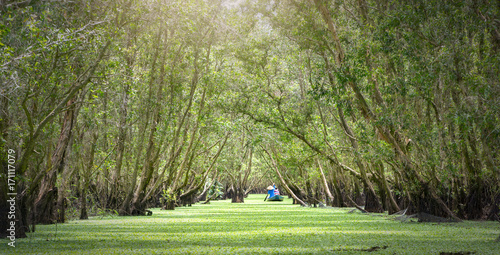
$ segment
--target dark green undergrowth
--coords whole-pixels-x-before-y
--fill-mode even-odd
[[[347,213],[351,209],[341,208],[305,208],[290,204],[292,199],[287,199],[283,202],[263,202],[264,195],[252,195],[242,204],[231,204],[230,200],[224,201],[214,201],[210,204],[178,208],[174,211],[165,211],[153,209],[153,216],[135,217],[96,217],[83,221],[78,220],[56,225],[39,225],[36,232],[23,239],[17,239],[15,248],[9,247],[5,239],[0,242],[0,254],[368,254],[438,254],[442,252],[471,252],[475,254],[500,254],[500,243],[495,241],[500,231],[498,222],[431,223],[401,222],[392,220],[384,214],[375,214]]]

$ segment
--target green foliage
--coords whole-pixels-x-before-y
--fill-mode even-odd
[[[177,201],[177,194],[173,193],[172,193],[171,189],[167,190],[162,190],[161,198],[160,199],[160,203],[162,204],[166,204],[173,201]]]
[[[213,200],[217,200],[221,198],[224,194],[224,189],[223,184],[217,181],[214,181],[212,185],[209,189],[207,193],[207,197],[213,197],[212,201]],[[213,182],[209,179],[208,178],[207,183],[211,183]]]
[[[402,223],[378,214],[370,215],[358,213],[347,213],[352,208],[338,209],[304,208],[291,204],[291,198],[281,203],[262,202],[264,194],[248,196],[244,204],[232,204],[228,201],[215,201],[208,205],[196,205],[178,208],[174,211],[153,210],[153,216],[127,217],[93,217],[85,221],[74,221],[57,225],[57,239],[55,225],[45,225],[37,226],[37,231],[25,239],[16,239],[16,248],[8,251],[13,254],[38,254],[43,251],[52,254],[105,254],[109,253],[130,254],[142,253],[155,254],[257,254],[329,254],[334,253],[361,254],[360,250],[378,246],[388,248],[375,252],[382,254],[424,254],[446,252],[474,252],[478,254],[496,254],[500,247],[500,243],[494,241],[498,235],[498,223],[468,221],[461,223],[432,224],[428,223]],[[0,245],[7,246],[8,239],[1,239]]]
[[[25,1],[22,7],[1,4],[0,21],[0,144],[2,148],[15,148],[19,155],[28,155],[21,161],[25,166],[18,173],[31,203],[51,166],[55,149],[65,141],[69,144],[57,170],[56,186],[64,188],[65,183],[77,183],[88,189],[91,210],[101,207],[127,207],[126,197],[147,200],[160,195],[163,203],[177,200],[184,190],[198,191],[215,168],[219,179],[209,190],[209,195],[222,193],[222,185],[241,183],[242,189],[265,186],[276,174],[263,148],[272,149],[286,181],[322,194],[324,188],[316,161],[324,162],[327,183],[351,196],[354,189],[366,190],[367,183],[373,181],[375,191],[384,191],[382,184],[399,196],[403,204],[420,195],[423,183],[436,187],[440,197],[453,197],[448,206],[466,204],[475,193],[473,184],[477,181],[486,185],[481,195],[488,207],[495,206],[494,197],[498,194],[500,137],[499,70],[500,64],[499,7],[485,2],[433,1],[320,1],[334,24],[328,24],[314,1],[166,1]],[[70,138],[61,137],[65,113],[74,112]],[[72,94],[71,104],[53,108]],[[216,160],[215,154],[224,142],[225,148]],[[406,173],[408,161],[416,173]],[[100,53],[108,41],[109,46],[99,60]],[[338,40],[333,36],[330,25],[336,29]],[[76,194],[76,185],[67,193]],[[383,201],[388,194],[378,194]],[[77,214],[74,204],[70,214]]]

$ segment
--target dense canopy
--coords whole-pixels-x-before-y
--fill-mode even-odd
[[[146,215],[154,206],[169,209],[198,202],[229,198],[235,203],[243,202],[248,193],[266,193],[266,187],[274,183],[297,204],[314,207],[320,203],[337,207],[356,207],[364,211],[394,213],[404,209],[456,220],[472,219],[499,220],[500,208],[500,5],[487,0],[473,1],[292,0],[288,1],[170,0],[127,0],[33,1],[0,1],[0,131],[1,135],[0,228],[8,229],[9,196],[16,195],[16,237],[23,237],[38,224],[49,224],[77,217],[83,219],[100,212],[114,212],[120,215]]]

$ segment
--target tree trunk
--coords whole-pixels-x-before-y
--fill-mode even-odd
[[[87,189],[88,189],[87,185],[83,185],[81,186],[80,195],[80,199],[79,197],[80,203],[80,220],[84,220],[88,219],[87,204]],[[87,181],[84,177],[84,180],[82,180],[86,183]]]
[[[164,207],[165,210],[175,210],[175,205],[176,201],[174,200],[171,200],[167,201]]]
[[[354,134],[349,126],[346,121],[344,116],[343,111],[340,107],[337,107],[339,115],[340,120],[343,128],[347,135],[353,149],[354,153],[355,161],[360,171],[361,179],[363,182],[367,196],[366,197],[365,210],[369,212],[382,212],[384,211],[377,196],[372,183],[368,177],[366,171],[366,166],[360,156],[358,151],[359,147],[356,139]]]
[[[154,169],[154,160],[152,157],[155,146],[155,135],[159,119],[159,109],[158,105],[146,105],[147,108],[153,108],[153,117],[151,125],[149,129],[149,134],[148,145],[144,159],[143,170],[139,184],[136,188],[136,183],[138,174],[138,170],[142,152],[142,142],[137,146],[136,157],[137,157],[130,191],[120,209],[120,215],[143,215],[145,212],[145,204],[141,202],[145,194],[145,189],[149,183]],[[157,80],[156,75],[158,57],[160,53],[161,41],[163,30],[163,26],[159,26],[155,47],[155,53],[152,59],[149,83],[148,98],[147,103],[154,101],[153,98],[154,91],[153,86]],[[141,129],[141,136],[146,131],[150,118],[151,111],[146,110],[143,127]],[[156,103],[160,102],[159,98],[161,98],[163,81],[161,80],[158,86]],[[162,71],[164,67],[165,57],[165,52],[160,59]]]
[[[354,134],[352,130],[345,119],[342,108],[337,104],[337,109],[340,121],[341,126],[350,142],[354,152],[355,162],[359,169],[360,173],[359,177],[363,183],[366,191],[371,194],[366,197],[370,200],[366,200],[365,209],[371,212],[383,212],[383,209],[377,196],[374,190],[373,185],[368,177],[366,172],[366,168],[365,164],[362,159],[359,155],[359,146]],[[323,125],[324,131],[326,134],[326,124],[322,112],[321,107],[318,103],[318,108],[321,118]],[[334,87],[335,84],[333,76],[329,71],[328,75],[331,86]],[[330,69],[328,60],[326,57],[324,59],[328,70]]]
[[[200,181],[198,185],[197,185],[193,188],[180,195],[180,199],[181,199],[185,196],[192,195],[194,195],[195,192],[201,188],[201,187],[205,182],[207,177],[210,172],[214,167],[217,160],[225,146],[228,138],[229,138],[230,134],[231,133],[227,133],[222,144],[219,148],[212,160],[210,166],[206,171],[203,177]],[[214,183],[215,183],[218,172],[218,171],[216,168],[214,174],[212,183],[206,188],[203,191],[203,192],[195,199],[199,201],[201,197],[203,197],[213,184]]]
[[[322,183],[325,191],[327,195],[328,199],[326,204],[332,206],[333,204],[334,198],[332,194],[329,189],[327,181],[323,171],[323,169],[320,162],[319,163],[319,159],[317,159],[317,163],[319,167],[320,172],[322,180]]]
[[[65,166],[63,172],[61,176],[61,180],[60,187],[58,190],[57,207],[57,222],[60,223],[64,223],[65,221],[65,211],[67,204],[66,191],[68,187],[68,182],[71,178],[73,172],[71,167],[67,166]]]
[[[387,194],[390,206],[388,212],[389,210],[389,214],[391,214],[397,212],[401,210],[396,201],[390,189],[387,181],[385,177],[383,177],[383,186]]]
[[[244,203],[244,192],[240,185],[239,185],[235,187],[233,185],[233,193],[231,202],[234,203]]]
[[[8,212],[10,211],[10,204],[6,201],[9,199],[8,194],[8,187],[7,178],[3,177],[5,178],[0,178],[0,238],[3,238],[9,235],[7,229],[10,228],[8,216]],[[8,140],[8,125],[9,119],[8,112],[8,99],[4,96],[0,96],[0,137],[4,138],[0,140],[0,147],[7,151],[10,148],[6,148],[4,140]],[[0,159],[0,173],[4,176],[8,176],[9,165],[7,157],[2,156]],[[9,154],[17,158],[15,154]],[[0,83],[3,83],[3,79],[2,81],[0,77]],[[18,227],[16,225],[16,230]]]
[[[66,155],[66,151],[70,140],[73,126],[74,108],[73,104],[75,100],[74,98],[67,102],[68,109],[65,113],[58,142],[47,167],[47,173],[43,178],[38,196],[35,202],[35,217],[36,223],[49,224],[54,223],[57,219],[57,209],[56,207],[58,198],[57,188],[55,187],[58,173],[61,173],[64,168],[64,163]]]
[[[97,142],[99,136],[99,132],[97,128],[92,135],[92,138],[90,150],[88,153],[88,161],[85,165],[85,169],[83,169],[83,182],[81,186],[80,199],[81,206],[80,219],[88,219],[87,204],[87,194],[89,187],[91,181],[94,163],[95,154],[95,150]]]
[[[117,147],[117,153],[115,167],[111,174],[110,185],[111,188],[110,193],[110,208],[117,208],[118,191],[121,184],[119,181],[121,174],[123,159],[125,148],[126,134],[127,128],[126,130],[127,111],[128,103],[129,83],[126,83],[122,95],[122,102],[120,106],[120,118],[118,130]]]
[[[131,52],[133,36],[135,35],[136,30],[132,29],[127,35],[127,53],[125,57],[126,63],[126,71],[127,77],[123,85],[123,89],[120,107],[119,110],[119,123],[118,130],[116,160],[115,167],[111,174],[110,185],[110,193],[109,204],[111,208],[118,208],[118,203],[119,190],[122,184],[120,181],[121,172],[125,148],[125,144],[127,137],[127,127],[128,107],[129,93],[133,75],[133,67],[135,60],[135,52]]]
[[[153,156],[153,152],[155,149],[155,139],[156,127],[159,120],[159,113],[155,113],[156,117],[151,126],[149,139],[148,146],[146,153],[145,161],[143,169],[143,173],[138,186],[136,190],[132,202],[131,215],[144,215],[146,207],[144,200],[146,193],[146,189],[149,184],[153,174],[155,161],[157,160]]]

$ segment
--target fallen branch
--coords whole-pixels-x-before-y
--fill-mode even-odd
[[[216,193],[214,193],[214,194],[207,199],[207,200],[202,203],[203,204],[208,204],[212,198],[213,199],[216,198],[218,194]]]
[[[363,212],[364,213],[368,213],[368,211],[367,211],[358,205],[357,204],[356,202],[352,200],[353,199],[348,196],[346,196],[347,198],[351,203],[352,204],[353,204],[355,208]]]

